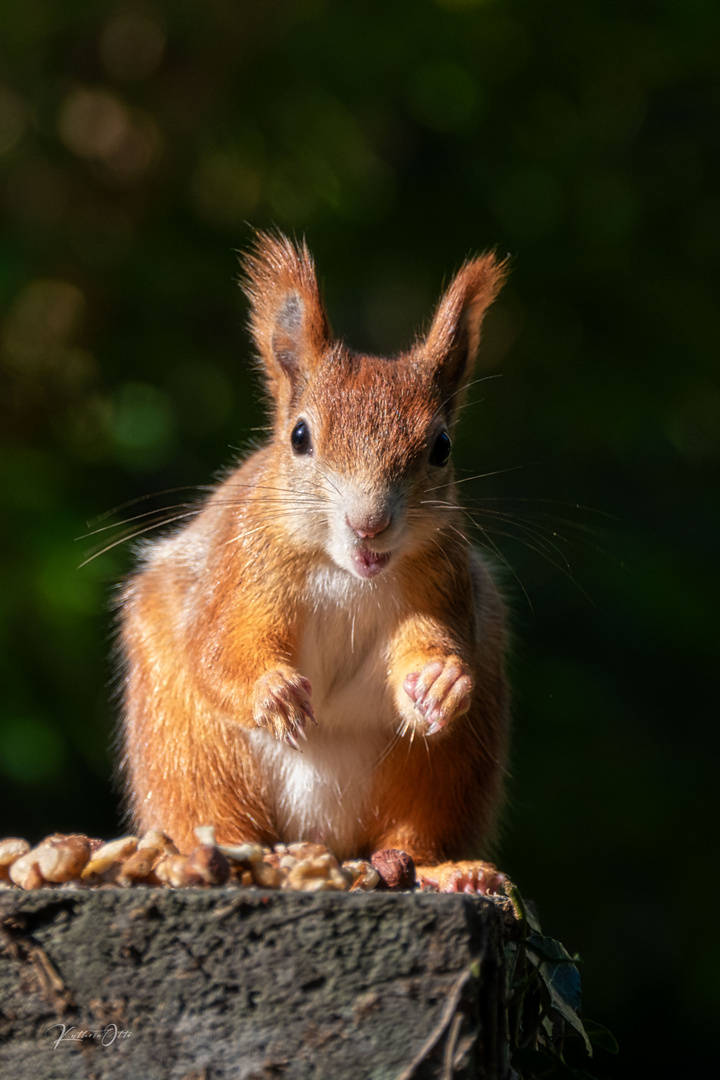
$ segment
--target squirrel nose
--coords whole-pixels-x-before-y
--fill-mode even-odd
[[[355,535],[362,539],[372,539],[387,529],[390,523],[390,517],[378,518],[370,518],[362,520],[352,520],[346,514],[346,521],[349,527]]]

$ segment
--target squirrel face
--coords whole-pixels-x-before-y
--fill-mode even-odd
[[[254,250],[246,257],[244,287],[251,302],[250,322],[273,407],[274,434],[273,447],[286,491],[294,496],[287,518],[297,542],[321,548],[333,563],[360,580],[376,578],[406,552],[431,544],[444,515],[438,504],[454,500],[451,458],[451,433],[477,349],[482,317],[504,280],[504,268],[491,254],[466,263],[443,295],[428,334],[400,356],[388,359],[356,354],[334,340],[319,293],[313,263],[305,246],[297,247],[281,235],[259,234]]]
[[[313,506],[308,524],[332,561],[358,578],[369,579],[379,575],[406,551],[430,541],[438,520],[432,505],[452,479],[449,427],[451,422],[438,388],[407,356],[392,360],[356,355],[336,346],[329,350],[284,420],[280,441],[285,451],[285,475],[289,487],[319,502],[325,513]]]

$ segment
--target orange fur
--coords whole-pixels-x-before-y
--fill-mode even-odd
[[[405,354],[390,360],[353,354],[332,338],[309,253],[279,235],[260,234],[245,262],[245,287],[251,303],[250,323],[273,407],[273,438],[227,477],[188,526],[145,548],[142,566],[123,591],[120,634],[124,657],[123,762],[129,806],[138,828],[159,827],[187,849],[197,824],[215,823],[220,841],[323,839],[343,858],[387,847],[401,848],[426,865],[477,855],[491,835],[501,797],[508,724],[503,603],[484,563],[459,534],[452,464],[439,461],[445,435],[455,428],[458,401],[470,376],[484,313],[502,284],[505,268],[488,254],[465,264],[442,297],[428,333]],[[293,449],[301,420],[309,441]]]

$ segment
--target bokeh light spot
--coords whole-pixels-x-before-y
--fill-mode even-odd
[[[158,451],[169,449],[174,430],[174,420],[171,408],[165,395],[154,387],[143,383],[129,382],[124,385],[115,399],[109,417],[110,433],[118,449],[136,453],[148,453],[156,455]]]
[[[8,317],[3,337],[4,363],[19,373],[34,374],[53,368],[62,368],[68,359],[68,346],[81,327],[85,310],[85,296],[78,287],[68,281],[48,279],[30,281],[15,300]]]
[[[162,144],[159,128],[150,116],[139,110],[131,110],[113,94],[101,89],[81,88],[70,93],[61,107],[58,124],[60,138],[67,148],[80,157],[101,162],[107,170],[110,177],[119,182],[137,180],[160,155]]]
[[[140,81],[152,75],[162,61],[165,45],[165,32],[155,19],[140,9],[129,7],[116,12],[105,24],[100,39],[100,54],[108,72],[113,78],[123,81]]]

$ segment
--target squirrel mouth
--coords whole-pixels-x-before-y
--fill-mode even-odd
[[[381,572],[387,564],[391,556],[391,552],[375,552],[366,547],[362,546],[353,551],[352,556],[353,564],[356,571],[362,578],[370,578],[375,576]]]

